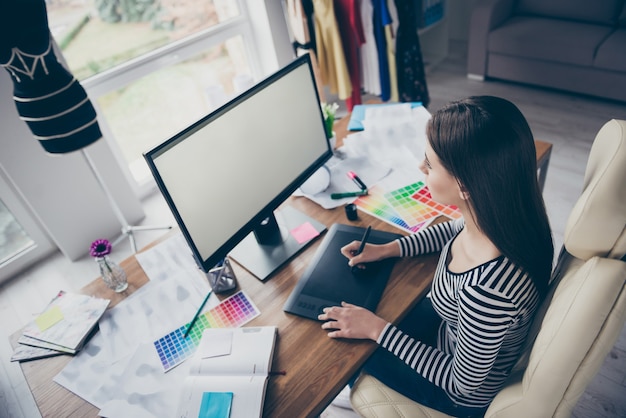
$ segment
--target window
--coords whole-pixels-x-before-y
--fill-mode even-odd
[[[44,231],[24,204],[21,198],[10,185],[3,171],[0,169],[0,283],[9,278],[14,274],[50,253],[53,248]]]
[[[69,67],[87,91],[98,111],[102,131],[123,166],[128,168],[126,173],[140,195],[144,195],[155,186],[141,154],[170,137],[261,77],[259,42],[253,34],[252,25],[247,8],[250,2],[234,0],[56,0],[47,3],[51,31]]]

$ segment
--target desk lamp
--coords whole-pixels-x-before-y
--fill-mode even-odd
[[[49,154],[63,154],[80,150],[86,162],[107,198],[111,207],[122,226],[122,235],[113,244],[128,236],[133,251],[138,252],[133,233],[140,230],[168,229],[172,226],[130,226],[90,157],[83,148],[101,139],[102,135],[95,110],[84,89],[78,81],[57,59],[48,25],[47,12],[44,0],[21,0],[3,3],[0,25],[0,64],[11,76],[14,86],[14,100],[21,119],[26,122],[34,136]]]

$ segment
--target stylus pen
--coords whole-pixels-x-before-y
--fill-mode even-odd
[[[364,234],[361,240],[360,245],[354,256],[361,254],[364,249],[367,242],[367,240],[371,231],[371,226],[368,226],[364,233]]]
[[[353,192],[333,193],[331,195],[331,199],[340,199],[344,198],[361,196],[368,195],[368,191],[366,190],[362,190],[360,191]]]
[[[365,184],[359,177],[355,172],[351,171],[350,170],[347,174],[357,185],[361,190],[367,190],[368,187]]]
[[[193,327],[199,316],[201,312],[208,300],[213,291],[212,289],[211,289],[200,306],[186,330],[183,338],[187,338],[188,335],[190,331]]]

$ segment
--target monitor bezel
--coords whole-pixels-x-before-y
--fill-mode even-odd
[[[318,103],[320,103],[318,116],[324,133],[324,119],[315,75],[309,55],[305,54],[262,80],[247,90],[227,102],[157,146],[144,153],[144,158],[148,165],[158,187],[161,192],[190,248],[198,266],[206,273],[226,257],[228,253],[250,234],[263,220],[267,218],[295,192],[302,183],[325,164],[334,154],[328,137],[324,134],[326,142],[326,151],[290,183],[247,222],[238,229],[234,234],[206,259],[203,258],[186,225],[159,172],[154,161],[157,157],[171,148],[182,142],[196,131],[205,126],[288,74],[303,65],[308,67],[313,89]]]

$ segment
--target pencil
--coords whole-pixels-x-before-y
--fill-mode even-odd
[[[201,312],[208,300],[213,291],[212,289],[211,289],[200,306],[197,311],[186,330],[183,338],[187,338],[188,335],[190,331],[193,327]]]

